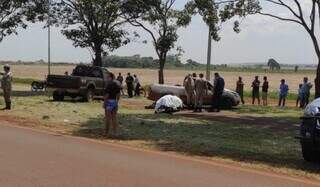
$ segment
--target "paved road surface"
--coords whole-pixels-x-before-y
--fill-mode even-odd
[[[42,186],[49,187],[53,186],[60,187],[70,186],[79,187],[97,187],[101,186],[106,187],[126,187],[124,186],[149,187],[155,186],[164,187],[173,187],[177,186],[186,187],[190,186],[199,187],[212,186],[221,187],[306,187],[317,186],[317,184],[309,181],[292,179],[287,177],[281,177],[271,174],[257,173],[230,166],[226,166],[219,164],[210,164],[186,158],[151,152],[147,152],[110,144],[103,144],[78,138],[74,138],[54,135],[18,128],[0,125],[0,186],[9,187],[13,186],[34,187]]]

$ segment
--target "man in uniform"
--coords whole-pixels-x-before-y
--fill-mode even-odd
[[[187,100],[188,109],[191,109],[194,99],[195,92],[194,87],[194,81],[191,75],[189,74],[185,79],[183,84],[186,92]]]
[[[245,104],[244,97],[244,84],[242,76],[241,78],[240,76],[236,84],[236,91],[239,95],[241,99],[242,104]]]
[[[256,76],[253,82],[252,83],[251,88],[252,86],[252,105],[256,104],[255,103],[256,98],[258,101],[258,105],[260,105],[260,85],[259,76]]]
[[[121,86],[121,94],[124,95],[123,87],[123,83],[124,79],[121,73],[120,72],[117,78],[117,82],[118,80]]]
[[[220,112],[222,96],[224,89],[225,85],[225,81],[224,80],[219,74],[220,73],[215,73],[214,86],[214,91],[212,99],[212,106],[210,111],[213,112]]]
[[[10,66],[9,65],[5,65],[4,68],[4,73],[1,73],[2,77],[1,83],[1,87],[3,91],[3,94],[6,106],[4,109],[7,110],[11,110],[11,100],[12,82],[12,74],[10,70]]]
[[[202,112],[203,98],[206,94],[207,96],[208,87],[207,82],[204,78],[204,76],[201,72],[201,74],[199,74],[199,80],[198,78],[195,82],[195,98],[196,96],[195,103],[195,112]]]
[[[133,91],[134,87],[133,82],[134,84],[134,78],[130,75],[132,74],[128,73],[126,78],[126,82],[129,99],[130,98],[134,97],[133,96]]]

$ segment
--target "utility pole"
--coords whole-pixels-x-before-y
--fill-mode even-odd
[[[211,72],[211,62],[212,46],[212,42],[211,29],[209,29],[208,40],[208,44],[207,59],[206,75],[206,78],[209,82],[211,78],[210,74]]]
[[[48,0],[48,18],[47,22],[48,26],[48,75],[52,74],[51,73],[51,19],[50,0]]]

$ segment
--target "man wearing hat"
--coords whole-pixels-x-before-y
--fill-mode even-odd
[[[2,75],[1,83],[1,87],[3,91],[3,94],[6,106],[4,109],[7,110],[11,110],[11,100],[12,82],[12,74],[10,70],[10,66],[9,65],[5,65],[4,68],[4,73],[0,73],[0,75]]]

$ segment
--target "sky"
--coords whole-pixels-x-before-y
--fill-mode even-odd
[[[254,15],[246,18],[241,21],[241,32],[238,34],[234,33],[232,27],[232,22],[224,24],[220,34],[222,38],[220,42],[213,42],[212,55],[212,64],[255,63],[266,63],[271,57],[283,64],[316,64],[317,62],[312,42],[306,31],[300,26],[293,23],[281,22],[277,20],[263,16]],[[0,60],[11,60],[34,61],[47,59],[47,30],[42,29],[44,24],[39,23],[37,24],[30,24],[26,30],[20,29],[18,35],[13,35],[5,38],[0,44]],[[182,60],[192,59],[201,63],[206,63],[208,36],[208,28],[199,16],[195,16],[189,26],[179,30],[179,40],[176,46],[181,46],[185,52],[183,55]],[[70,62],[75,63],[91,61],[91,56],[88,49],[74,48],[71,41],[67,40],[60,32],[60,28],[52,28],[51,60],[55,62]],[[139,54],[142,56],[149,56],[156,57],[152,43],[144,44],[141,42],[137,41],[120,48],[110,54],[128,56]],[[150,41],[150,37],[146,33],[141,30],[127,26],[127,29],[132,32],[137,30],[142,38]],[[288,16],[288,12],[284,9],[273,9],[278,15]],[[182,6],[183,1],[179,0],[177,6]],[[270,11],[272,7],[266,6],[266,11]]]

